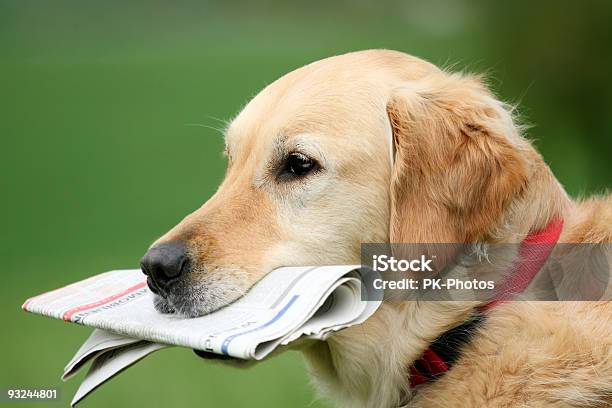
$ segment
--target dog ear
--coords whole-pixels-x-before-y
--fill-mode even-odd
[[[387,105],[387,112],[391,125],[395,150],[395,161],[391,179],[391,215],[390,234],[391,242],[404,243],[457,243],[476,242],[490,231],[500,219],[507,204],[523,190],[527,182],[528,166],[525,153],[520,149],[524,142],[504,105],[493,96],[477,77],[442,73],[433,77],[419,80],[409,86],[398,88]]]

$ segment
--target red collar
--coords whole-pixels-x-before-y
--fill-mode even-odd
[[[494,299],[479,307],[475,316],[457,327],[446,332],[427,348],[410,369],[410,382],[412,387],[433,380],[448,370],[453,362],[459,357],[460,345],[467,343],[475,329],[482,321],[481,315],[501,303],[511,299],[514,294],[521,293],[526,289],[545,263],[558,240],[563,227],[563,219],[558,218],[550,222],[543,230],[531,233],[520,243],[519,256],[521,260],[514,268],[508,279],[500,285]]]

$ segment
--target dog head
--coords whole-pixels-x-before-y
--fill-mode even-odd
[[[217,192],[200,208],[191,214],[153,244],[141,262],[152,290],[159,295],[156,299],[157,310],[195,316],[209,313],[234,301],[268,272],[280,266],[359,263],[360,242],[466,242],[478,239],[499,221],[508,204],[523,191],[529,176],[529,146],[519,135],[507,111],[475,77],[447,73],[422,60],[394,51],[365,51],[325,59],[293,71],[265,88],[239,113],[226,130],[227,173]]]

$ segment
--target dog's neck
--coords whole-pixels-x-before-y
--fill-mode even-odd
[[[396,303],[384,303],[373,317],[360,326],[356,326],[338,333],[325,342],[319,342],[304,351],[312,378],[324,394],[331,396],[343,406],[363,406],[367,407],[398,406],[404,405],[413,393],[409,379],[409,369],[429,346],[444,333],[466,321],[472,316],[479,303],[475,302],[400,302]],[[503,217],[481,241],[485,243],[520,243],[532,232],[542,230],[554,219],[566,219],[573,205],[565,192],[540,157],[533,165],[533,171],[527,189],[507,207]]]
[[[411,387],[428,382],[447,371],[450,365],[458,355],[461,342],[468,342],[471,336],[470,331],[474,331],[481,322],[488,311],[525,290],[538,273],[561,236],[566,217],[570,214],[573,204],[550,170],[538,154],[528,188],[509,206],[500,222],[483,240],[484,244],[511,243],[521,242],[516,248],[516,258],[510,267],[500,266],[508,269],[503,280],[498,287],[494,299],[470,308],[469,315],[465,316],[463,308],[458,309],[461,320],[452,321],[450,329],[439,331],[434,335],[437,340],[446,336],[440,344],[442,354],[448,353],[446,358],[436,351],[438,346],[434,340],[411,366]],[[446,350],[444,343],[457,344],[456,350]],[[452,318],[447,319],[440,313],[435,317],[448,323]],[[508,252],[506,246],[502,245],[500,250]],[[492,273],[496,276],[500,271]],[[472,271],[478,274],[482,271]]]
[[[560,218],[554,218],[543,230],[530,233],[518,248],[517,261],[513,263],[508,274],[496,289],[493,298],[478,307],[473,315],[466,321],[439,336],[423,353],[419,359],[413,363],[410,369],[410,383],[412,388],[435,380],[449,370],[452,364],[460,357],[463,346],[468,343],[485,320],[488,313],[497,306],[509,300],[526,290],[547,260],[559,239],[563,228],[564,220]]]

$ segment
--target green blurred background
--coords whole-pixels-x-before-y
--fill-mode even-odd
[[[40,403],[43,407],[66,406],[80,381],[59,382],[61,369],[90,330],[23,313],[19,308],[24,298],[112,268],[134,267],[149,243],[206,200],[215,190],[224,173],[223,141],[216,130],[261,88],[284,73],[316,59],[352,50],[383,47],[406,51],[441,65],[489,73],[495,90],[505,101],[520,102],[522,115],[533,127],[528,132],[568,191],[575,196],[603,191],[611,183],[612,87],[610,79],[612,2],[606,1],[575,4],[518,2],[503,7],[499,2],[448,1],[402,2],[265,2],[129,3],[121,1],[15,1],[0,1],[0,167],[2,230],[0,246],[2,331],[0,386],[60,387],[63,399],[59,404]],[[311,390],[300,356],[290,352],[245,371],[203,362],[183,348],[157,353],[113,380],[84,402],[83,407],[142,406],[219,406],[324,407]]]

